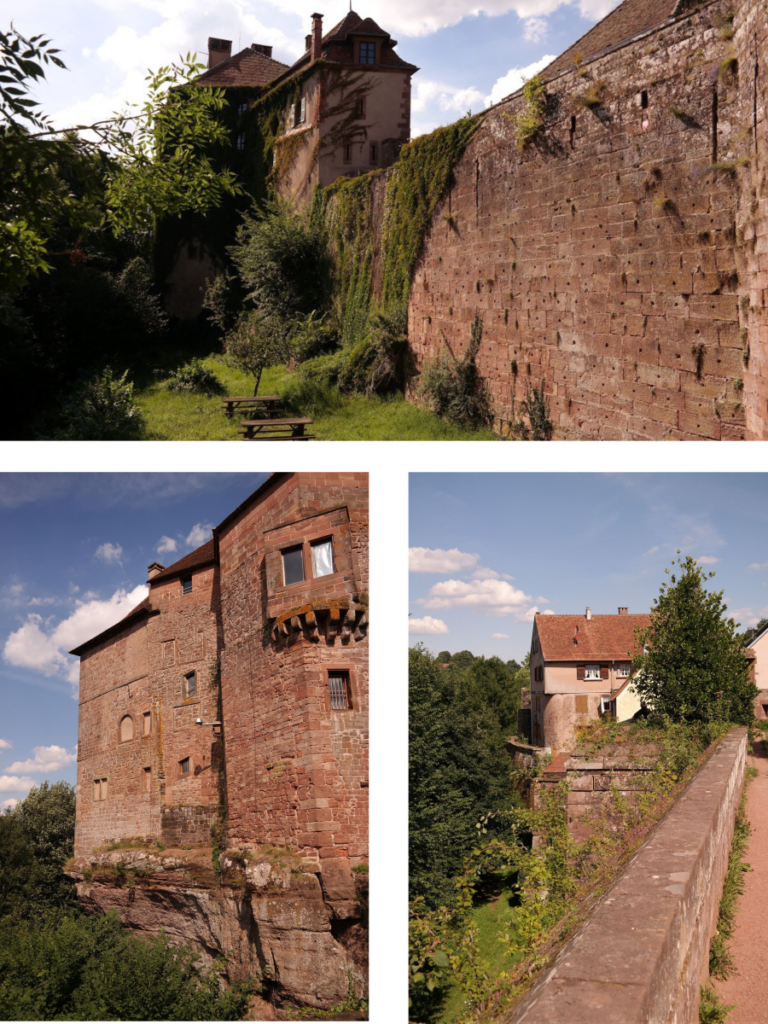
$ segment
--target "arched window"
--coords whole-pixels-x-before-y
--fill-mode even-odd
[[[120,721],[120,743],[133,740],[133,723],[132,719],[128,714]]]

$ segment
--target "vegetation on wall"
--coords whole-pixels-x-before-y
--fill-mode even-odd
[[[482,341],[483,321],[476,311],[469,343],[462,357],[455,356],[444,338],[446,349],[432,363],[425,365],[420,382],[420,395],[432,411],[451,422],[464,426],[486,426],[492,424],[492,407],[488,387],[477,366],[477,356]]]

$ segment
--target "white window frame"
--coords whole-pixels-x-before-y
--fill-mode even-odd
[[[584,677],[585,681],[600,681],[601,677],[600,664],[596,663],[585,664],[585,670]]]
[[[619,662],[617,670],[617,677],[622,678],[628,678],[631,672],[631,663],[627,662]]]

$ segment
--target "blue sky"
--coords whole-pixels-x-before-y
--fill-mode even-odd
[[[265,480],[268,474],[29,474],[0,474],[0,772],[0,808],[25,796],[32,784],[45,780],[76,782],[77,704],[78,661],[66,652],[120,619],[146,595],[147,565],[156,560],[167,566],[210,538],[212,526],[217,525]]]
[[[92,122],[143,98],[145,70],[172,62],[181,53],[196,52],[205,60],[209,35],[232,39],[236,50],[254,42],[273,44],[275,58],[290,64],[301,54],[313,11],[318,10],[315,0],[278,0],[256,3],[245,0],[220,0],[213,6],[181,0],[69,0],[67,4],[43,0],[26,0],[23,5],[0,0],[0,20],[6,28],[13,17],[16,28],[27,35],[44,32],[61,48],[69,71],[50,70],[49,81],[38,88],[37,96],[59,127]],[[524,72],[528,78],[617,5],[618,0],[488,0],[478,5],[452,0],[435,5],[434,0],[356,0],[355,11],[374,18],[399,41],[399,54],[422,69],[414,78],[413,135],[455,120],[471,108],[475,113],[520,87]],[[319,7],[329,29],[349,10],[343,0]]]
[[[717,574],[709,585],[724,592],[730,614],[745,627],[768,615],[768,475],[764,474],[412,474],[410,478],[410,642],[423,642],[432,652],[470,650],[474,653],[521,661],[529,648],[534,611],[561,613],[615,613],[620,605],[636,613],[648,611],[678,548]]]

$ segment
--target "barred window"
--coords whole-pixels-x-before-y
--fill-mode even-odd
[[[343,710],[351,708],[349,678],[349,671],[335,671],[329,673],[328,682],[329,682],[330,704],[332,710]]]

